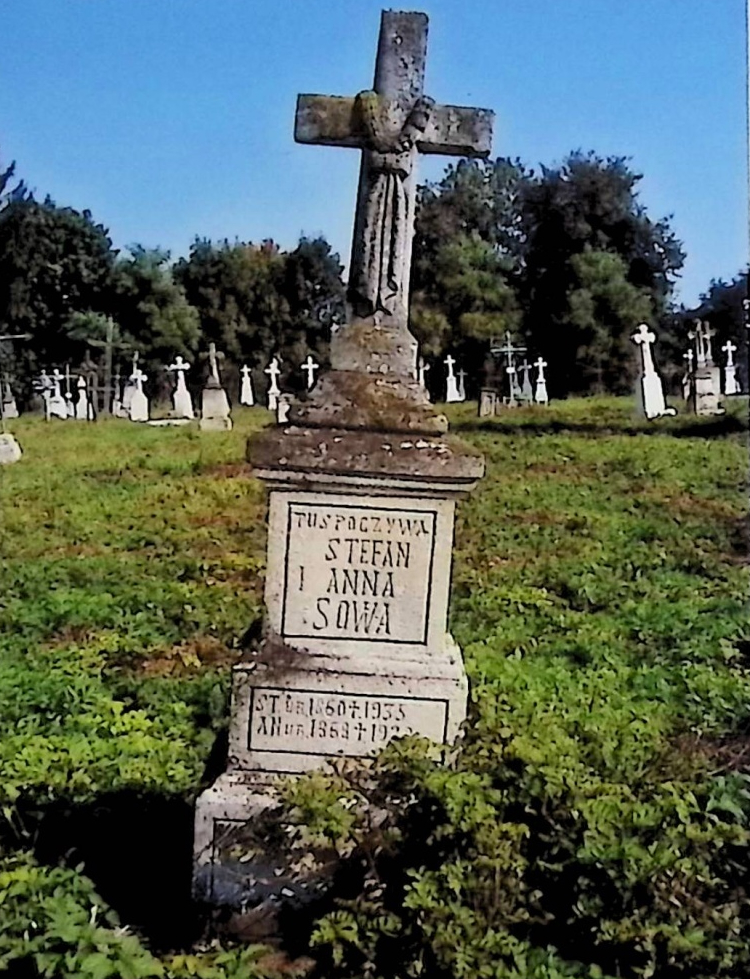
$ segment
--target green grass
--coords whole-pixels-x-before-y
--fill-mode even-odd
[[[452,427],[484,452],[488,475],[458,511],[450,625],[464,652],[472,684],[472,713],[456,777],[494,781],[500,771],[515,771],[514,806],[564,813],[577,824],[576,866],[596,865],[631,881],[634,892],[691,858],[674,813],[686,806],[682,833],[710,806],[722,825],[744,829],[747,821],[738,784],[721,781],[732,768],[725,745],[744,738],[750,721],[746,553],[747,399],[735,400],[728,418],[716,420],[683,415],[650,423],[634,419],[628,399],[578,400],[516,411],[478,422],[472,405],[449,406]],[[243,463],[245,437],[271,418],[262,410],[240,410],[230,433],[201,433],[195,428],[153,429],[114,420],[92,426],[21,418],[10,426],[25,450],[21,463],[0,468],[0,791],[6,852],[26,846],[14,814],[30,803],[84,804],[115,788],[193,798],[216,731],[224,724],[228,671],[245,631],[261,614],[266,531],[264,494]],[[644,945],[637,894],[618,916],[598,909],[599,942]],[[685,921],[674,911],[673,945]],[[630,963],[622,975],[644,975]]]

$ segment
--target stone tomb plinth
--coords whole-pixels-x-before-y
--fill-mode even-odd
[[[288,428],[281,433],[281,448],[267,435],[252,446],[256,472],[269,486],[268,564],[265,593],[267,633],[258,655],[234,667],[228,769],[197,802],[195,848],[195,892],[203,901],[236,905],[260,900],[278,886],[279,866],[235,864],[219,854],[231,831],[273,803],[273,776],[324,767],[330,758],[371,755],[396,737],[417,733],[442,744],[454,740],[466,713],[467,682],[460,651],[446,630],[455,501],[471,490],[483,471],[483,459],[449,436],[409,436]],[[374,456],[391,464],[376,473],[363,468],[363,460]],[[266,466],[264,449],[275,458]]]

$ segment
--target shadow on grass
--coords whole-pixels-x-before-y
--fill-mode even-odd
[[[678,419],[662,419],[652,423],[608,424],[604,421],[571,421],[553,418],[545,421],[520,420],[516,422],[495,419],[456,420],[451,422],[451,432],[466,432],[496,433],[540,435],[572,433],[597,438],[625,435],[671,436],[677,438],[713,438],[737,434],[748,431],[748,421],[730,414],[688,422]]]
[[[93,881],[98,893],[116,912],[121,921],[145,936],[156,952],[188,947],[199,937],[202,925],[191,897],[193,805],[184,799],[122,791],[104,795],[86,806],[55,803],[45,809],[25,813],[25,824],[35,826],[35,856],[41,863],[79,867]]]

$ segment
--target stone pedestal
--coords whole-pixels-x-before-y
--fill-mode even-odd
[[[15,463],[21,459],[22,455],[22,451],[19,444],[13,435],[6,433],[0,434],[0,465]]]
[[[202,392],[201,416],[199,426],[201,430],[227,431],[232,429],[232,421],[230,415],[230,407],[226,393],[220,385],[213,385],[209,382]]]
[[[417,733],[440,743],[454,740],[466,715],[467,682],[460,651],[446,630],[455,501],[474,487],[484,468],[482,457],[450,435],[341,429],[294,424],[306,410],[293,407],[289,427],[262,431],[247,448],[256,473],[270,488],[265,637],[256,655],[234,667],[228,769],[197,802],[194,889],[200,899],[237,906],[263,900],[284,875],[276,859],[272,875],[262,860],[234,861],[228,841],[246,821],[273,806],[273,776],[325,766],[329,758],[370,755],[396,737]]]
[[[719,415],[726,411],[720,403],[719,389],[716,385],[714,370],[708,366],[697,368],[694,377],[694,387],[695,413],[700,416]]]

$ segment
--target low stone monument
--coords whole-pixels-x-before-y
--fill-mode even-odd
[[[741,390],[736,375],[737,366],[734,362],[733,356],[737,349],[737,345],[729,339],[721,348],[726,355],[726,362],[724,370],[724,395],[729,396],[740,394]]]
[[[548,404],[549,400],[544,369],[548,364],[541,356],[533,363],[537,370],[537,374],[535,383],[534,400],[535,404]]]
[[[429,366],[421,357],[418,362],[417,373],[417,378],[421,388],[426,392],[427,389],[425,373],[430,370]]]
[[[715,333],[708,323],[698,320],[695,329],[687,334],[695,343],[696,367],[694,372],[695,408],[695,413],[700,416],[708,416],[724,414],[725,410],[720,402],[720,380],[719,373],[713,362],[711,343],[711,339]]]
[[[455,403],[462,400],[458,389],[457,380],[453,370],[455,363],[455,359],[449,354],[444,361],[447,368],[446,391],[446,403]]]
[[[488,156],[490,147],[492,112],[437,104],[422,94],[428,21],[424,14],[387,11],[382,16],[374,89],[352,98],[300,95],[294,132],[299,142],[360,148],[362,158],[348,290],[348,321],[331,335],[331,370],[319,378],[314,390],[291,406],[287,426],[262,429],[248,443],[248,459],[269,489],[268,555],[265,597],[267,613],[260,648],[234,668],[228,770],[198,800],[196,809],[194,887],[197,896],[213,903],[246,906],[295,887],[264,847],[238,858],[235,845],[246,822],[274,802],[273,776],[325,766],[327,758],[366,756],[398,736],[415,732],[440,742],[453,741],[466,714],[467,682],[460,651],[446,630],[455,504],[476,485],[485,468],[479,453],[447,434],[447,419],[435,413],[414,373],[414,340],[409,332],[407,306],[415,199],[415,166],[419,152]]]
[[[656,339],[655,335],[646,324],[640,324],[638,330],[631,338],[638,348],[641,355],[641,371],[637,382],[636,395],[638,412],[650,420],[665,415],[676,415],[676,410],[666,405],[661,379],[655,369],[651,348]]]
[[[186,383],[186,374],[192,365],[178,355],[172,364],[166,367],[167,372],[176,374],[176,386],[172,396],[173,405],[173,416],[178,419],[194,419],[195,414],[191,396]]]
[[[239,401],[241,405],[250,407],[254,406],[255,401],[252,380],[251,370],[246,364],[241,369],[241,380]]]
[[[217,356],[215,345],[212,341],[209,345],[209,375],[202,393],[200,430],[226,431],[232,429],[232,423],[228,398],[226,393],[222,387],[219,375]]]

